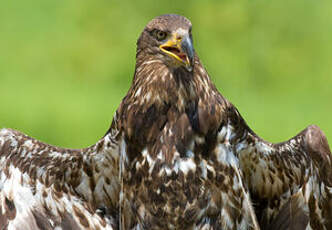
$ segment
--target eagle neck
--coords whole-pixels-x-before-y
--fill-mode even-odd
[[[136,104],[140,106],[140,108],[144,113],[152,104],[158,108],[161,108],[165,106],[171,106],[176,108],[180,112],[185,111],[187,104],[197,100],[198,96],[193,72],[187,71],[184,67],[174,68],[167,65],[159,59],[147,56],[143,61],[138,61],[136,67],[132,86],[127,95],[128,103],[130,100],[132,105]]]

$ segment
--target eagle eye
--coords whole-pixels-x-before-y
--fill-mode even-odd
[[[152,32],[152,36],[156,38],[158,41],[162,41],[163,40],[167,37],[167,33],[165,31],[157,30],[159,29],[154,29]]]

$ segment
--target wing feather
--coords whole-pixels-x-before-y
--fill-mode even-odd
[[[3,128],[0,132],[0,225],[5,227],[4,229],[25,229],[53,229],[57,226],[67,229],[87,229],[91,228],[112,229],[116,224],[115,218],[117,214],[119,186],[118,175],[118,160],[119,150],[116,130],[110,130],[96,145],[83,149],[64,149],[45,144],[14,130]]]
[[[263,229],[267,226],[269,230],[272,225],[276,227],[279,222],[281,229],[288,229],[292,226],[296,226],[305,224],[310,226],[315,229],[331,229],[332,197],[332,183],[331,152],[326,138],[323,132],[316,126],[310,126],[288,141],[276,144],[269,143],[260,138],[249,128],[236,109],[234,108],[230,115],[229,121],[234,130],[234,136],[238,137],[234,141],[235,148],[239,158],[239,164],[255,205],[257,217]],[[291,210],[293,215],[285,219],[285,218]]]

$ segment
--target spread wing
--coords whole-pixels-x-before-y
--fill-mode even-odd
[[[235,108],[233,108],[228,120],[234,129],[234,145],[239,158],[240,167],[244,175],[244,179],[248,187],[256,209],[256,213],[262,229],[304,229],[309,225],[314,229],[332,229],[332,157],[327,140],[323,132],[316,126],[310,126],[294,137],[287,141],[282,143],[274,144],[264,141],[251,131]]]
[[[112,229],[116,225],[115,218],[117,214],[119,185],[118,176],[118,151],[117,130],[114,126],[95,146],[79,150],[58,148],[45,144],[14,130],[3,128],[0,132],[0,223],[1,229],[54,229],[58,227],[65,229]]]

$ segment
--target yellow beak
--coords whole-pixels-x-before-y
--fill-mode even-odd
[[[178,63],[184,65],[190,72],[192,68],[192,63],[194,55],[194,53],[191,40],[188,36],[180,36],[176,33],[174,33],[171,38],[170,38],[163,44],[159,46],[161,50],[171,57],[175,59]]]

